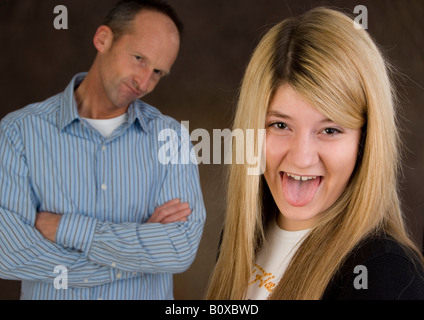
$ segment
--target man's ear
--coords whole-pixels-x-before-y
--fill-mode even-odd
[[[98,52],[102,53],[103,52],[107,51],[111,46],[113,41],[113,33],[111,29],[107,26],[105,25],[101,25],[103,26],[98,27],[93,39],[93,43]]]

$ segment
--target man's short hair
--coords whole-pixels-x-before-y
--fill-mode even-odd
[[[114,35],[114,41],[118,40],[122,36],[131,32],[131,28],[133,20],[138,13],[143,10],[152,10],[163,14],[169,17],[175,24],[181,37],[184,28],[183,24],[172,7],[164,1],[158,0],[121,0],[109,11],[103,23],[111,29]]]

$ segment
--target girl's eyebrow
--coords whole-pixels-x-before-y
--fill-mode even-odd
[[[268,111],[267,114],[267,116],[273,116],[278,117],[284,119],[293,119],[288,115],[284,114],[277,111]]]
[[[277,111],[268,111],[266,115],[269,116],[273,116],[284,119],[289,120],[293,119],[292,118],[292,117],[283,113],[281,113]],[[328,118],[324,118],[324,119],[319,122],[325,124],[329,123],[334,124],[336,123],[332,120]]]
[[[336,124],[334,121],[328,118],[326,118],[322,120],[321,123],[327,123]]]

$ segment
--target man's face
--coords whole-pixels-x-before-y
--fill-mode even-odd
[[[179,49],[179,34],[176,27],[170,18],[163,14],[154,11],[142,10],[134,19],[131,29],[128,33],[123,35],[116,41],[110,42],[110,44],[99,50],[99,57],[98,70],[102,87],[110,103],[113,108],[125,108],[133,101],[153,91],[160,79],[170,73],[171,68],[177,57]]]

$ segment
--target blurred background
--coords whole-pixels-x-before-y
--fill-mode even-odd
[[[397,87],[401,95],[402,135],[405,144],[404,175],[401,184],[403,207],[411,233],[421,248],[423,244],[424,214],[424,77],[424,0],[344,0],[324,1],[302,0],[169,0],[185,24],[185,34],[179,57],[172,71],[172,75],[161,82],[157,89],[144,100],[179,121],[190,121],[190,132],[200,127],[208,130],[230,128],[234,113],[238,89],[246,66],[252,52],[262,35],[272,26],[286,17],[300,14],[314,7],[323,5],[340,8],[352,14],[356,5],[365,5],[368,10],[368,30],[381,47],[384,53],[403,75]],[[41,101],[63,90],[76,73],[88,70],[95,56],[92,37],[108,11],[114,4],[116,0],[0,0],[0,91],[1,95],[0,118],[12,111],[34,102]],[[225,206],[225,165],[203,165],[199,167],[207,215],[205,229],[196,260],[188,271],[175,277],[175,298],[181,300],[195,300],[202,299],[215,259]],[[0,280],[0,299],[9,300],[19,299],[20,282]],[[65,5],[68,10],[68,30],[55,30],[53,23],[57,15],[52,12],[57,5]]]

